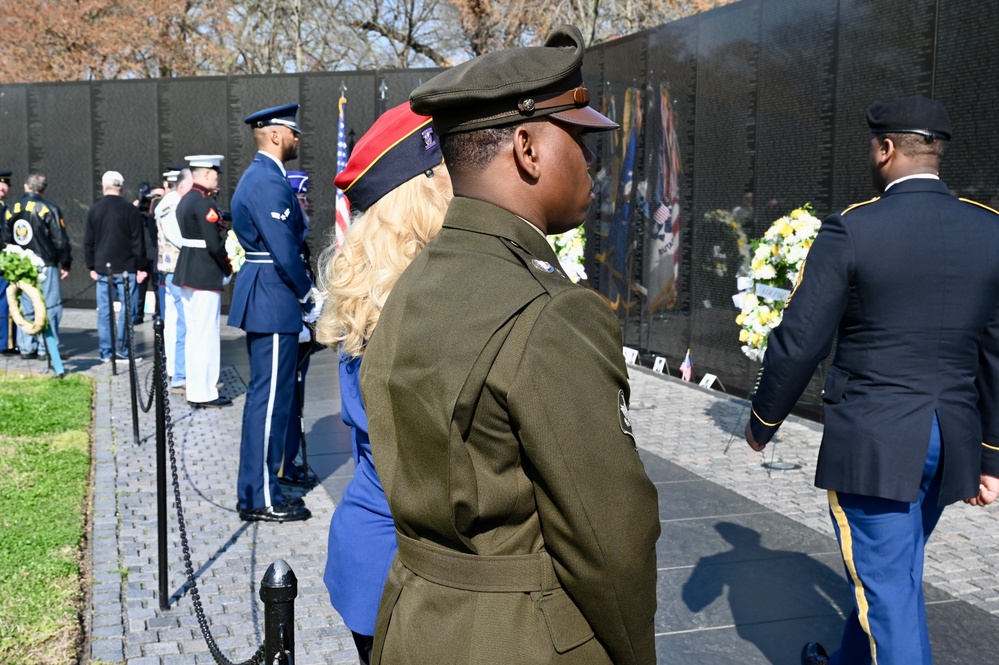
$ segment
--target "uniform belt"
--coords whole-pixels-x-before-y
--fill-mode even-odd
[[[205,248],[207,247],[205,239],[195,239],[181,238],[181,247],[198,248]]]
[[[435,583],[452,588],[481,592],[547,592],[561,587],[555,574],[550,555],[546,551],[525,555],[490,556],[462,553],[425,541],[416,540],[397,531],[399,561],[416,575]]]
[[[245,261],[249,263],[267,263],[271,264],[274,263],[270,253],[265,251],[262,252],[254,251],[255,252],[247,251],[245,253]]]

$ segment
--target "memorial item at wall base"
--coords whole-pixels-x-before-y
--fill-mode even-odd
[[[805,262],[806,256],[820,228],[821,222],[814,214],[808,203],[773,223],[763,237],[752,242],[752,258],[741,269],[737,282],[739,293],[733,296],[733,304],[741,310],[735,321],[741,328],[739,334],[742,352],[753,361],[762,361],[766,350],[769,333],[781,323],[783,311],[789,301]]]

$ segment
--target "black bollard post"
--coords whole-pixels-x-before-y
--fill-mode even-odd
[[[283,559],[279,559],[268,567],[261,584],[260,597],[264,604],[264,641],[265,663],[283,662],[294,663],[294,600],[297,595],[297,579],[292,569]]]
[[[133,427],[133,438],[136,445],[140,443],[138,412],[137,379],[136,375],[134,350],[135,344],[133,337],[134,331],[132,320],[132,307],[130,294],[130,283],[128,273],[122,273],[123,291],[127,304],[123,305],[126,337],[126,349],[130,386],[131,408]]]
[[[114,276],[111,271],[111,265],[108,261],[106,264],[109,298],[109,310],[108,315],[110,320],[111,348],[111,355],[112,375],[117,376],[116,358],[117,354],[116,343],[117,333],[114,312],[114,305],[116,301],[116,290],[114,284]]]
[[[167,469],[165,406],[164,392],[165,388],[164,365],[160,362],[164,348],[164,322],[157,314],[154,320],[154,379],[156,427],[157,508],[158,522],[159,606],[161,610],[169,610],[168,589],[168,550]]]

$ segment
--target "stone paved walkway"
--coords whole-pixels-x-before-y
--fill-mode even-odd
[[[664,532],[660,544],[660,605],[657,622],[659,663],[771,663],[795,665],[801,643],[818,637],[835,647],[847,596],[823,493],[811,485],[821,426],[792,417],[764,457],[750,450],[738,435],[726,446],[745,421],[745,401],[632,367],[632,416],[648,471],[659,488]],[[232,408],[191,411],[182,395],[169,397],[180,488],[197,583],[215,641],[232,662],[247,660],[263,640],[263,610],[258,585],[269,563],[283,557],[297,574],[299,593],[296,603],[296,664],[356,663],[351,635],[330,605],[322,579],[330,517],[351,469],[341,423],[333,353],[316,354],[307,380],[306,419],[310,457],[324,482],[303,497],[315,516],[303,524],[245,524],[236,515],[234,491],[246,370],[242,332],[223,327],[223,394],[235,400]],[[67,370],[93,375],[97,385],[94,443],[93,580],[90,653],[93,664],[167,665],[215,663],[202,637],[186,585],[171,488],[169,610],[159,610],[154,423],[152,413],[139,415],[140,442],[133,441],[127,368],[121,363],[118,377],[97,361],[93,310],[68,310],[63,321],[63,348],[68,351]],[[999,510],[955,505],[946,510],[927,552],[927,594],[936,663],[962,665],[999,648]],[[3,357],[0,368],[9,371],[42,371],[42,363]],[[148,323],[138,329],[139,355],[151,356],[152,326]],[[777,458],[800,468],[769,472],[761,464],[774,449]],[[138,365],[139,378],[148,386],[149,361]]]

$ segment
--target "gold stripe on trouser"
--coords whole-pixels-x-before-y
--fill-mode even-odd
[[[828,500],[834,518],[839,528],[841,551],[844,561],[852,580],[860,625],[869,638],[872,661],[873,665],[877,665],[876,641],[871,631],[868,614],[869,606],[864,591],[864,586],[858,575],[853,557],[853,546],[851,529],[845,512],[839,503],[837,493],[830,490],[828,494]]]

